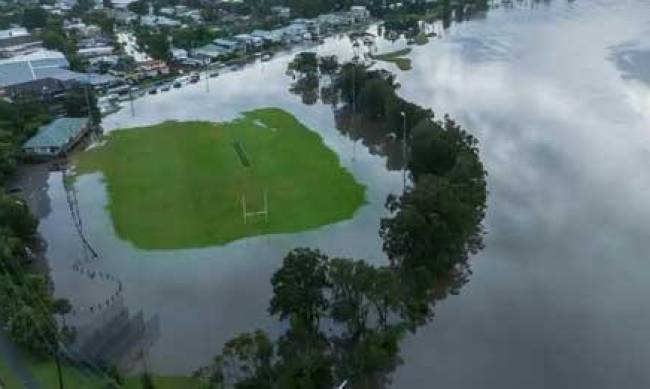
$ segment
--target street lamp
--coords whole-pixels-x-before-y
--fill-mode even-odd
[[[357,66],[356,62],[353,62],[352,87],[353,100],[352,105],[352,117],[351,124],[352,128],[353,144],[353,154],[352,161],[355,162],[356,160],[356,146],[357,140],[353,137],[355,136],[354,132],[356,117],[356,66]]]
[[[406,113],[403,111],[400,113],[403,119],[403,130],[402,139],[403,167],[403,194],[405,193],[406,187],[406,180],[407,158],[407,147],[406,143],[407,137],[406,131],[407,133],[406,122]]]

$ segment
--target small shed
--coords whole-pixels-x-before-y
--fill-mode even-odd
[[[23,150],[29,157],[44,158],[51,158],[60,156],[71,149],[83,136],[88,131],[90,127],[88,118],[58,118],[49,124],[41,127],[36,134],[23,145]]]

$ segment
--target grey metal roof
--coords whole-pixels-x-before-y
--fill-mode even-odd
[[[208,56],[219,56],[224,54],[225,52],[223,48],[215,45],[213,44],[210,44],[203,46],[194,50],[194,54],[200,54]]]
[[[0,65],[0,88],[12,85],[15,85],[34,80],[34,76],[28,64],[26,63],[17,62],[13,63],[8,63]]]
[[[40,128],[37,134],[32,137],[23,145],[23,149],[35,148],[54,147],[60,148],[66,145],[83,131],[84,127],[88,122],[88,118],[59,118],[47,125]]]
[[[45,78],[48,78],[45,75],[53,69],[63,69],[68,67],[69,63],[61,53],[55,52],[43,51],[4,60],[0,60],[0,88],[20,84]]]
[[[116,78],[110,75],[105,75],[75,72],[64,68],[56,67],[46,67],[36,68],[30,67],[27,62],[14,62],[10,63],[0,64],[0,87],[5,87],[48,78],[55,79],[64,82],[76,81],[80,83],[94,85],[92,86],[107,84],[116,80]]]

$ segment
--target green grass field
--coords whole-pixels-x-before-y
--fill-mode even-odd
[[[108,136],[104,145],[80,154],[76,158],[77,174],[101,171],[105,178],[110,199],[109,208],[115,229],[120,237],[143,249],[173,249],[221,245],[241,238],[264,234],[297,232],[351,218],[365,200],[365,188],[354,180],[353,176],[341,166],[337,155],[326,147],[318,134],[308,129],[287,112],[277,109],[267,108],[244,113],[238,120],[225,123],[193,122],[167,122],[149,127],[115,131]],[[241,199],[244,194],[249,212],[264,210],[264,192],[268,192],[269,216],[267,224],[262,216],[244,222]]]
[[[85,373],[85,374],[73,367],[63,364],[62,367],[62,377],[66,388],[83,389],[101,389],[107,387],[108,382],[113,382],[106,376],[101,376],[96,374]],[[58,388],[58,376],[56,366],[53,360],[45,360],[43,361],[31,361],[30,370],[38,383],[43,388]],[[156,389],[200,389],[206,387],[196,379],[191,377],[173,376],[161,376],[153,375],[152,378]],[[142,380],[140,376],[129,376],[124,379],[123,389],[140,389],[142,386]],[[22,384],[13,384],[17,386],[12,386],[8,380],[7,389],[22,388]]]
[[[412,69],[412,64],[411,59],[404,57],[411,52],[411,48],[406,48],[392,52],[382,54],[372,55],[371,58],[381,61],[394,63],[399,69],[403,71],[407,71]]]

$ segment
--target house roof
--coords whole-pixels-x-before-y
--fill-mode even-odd
[[[29,55],[16,57],[6,60],[0,61],[0,88],[50,78],[65,82],[72,81],[94,85],[100,85],[112,82],[115,78],[111,76],[95,74],[81,73],[71,71],[67,69],[69,63],[62,54],[57,52],[37,52]]]
[[[203,46],[194,50],[194,54],[200,54],[208,56],[212,56],[216,57],[225,54],[223,47],[217,46],[213,44],[210,44]]]
[[[40,128],[37,134],[28,140],[23,146],[24,149],[29,148],[59,147],[59,148],[64,146],[83,131],[84,126],[86,126],[88,122],[88,118],[59,118],[47,125]]]
[[[234,47],[239,46],[239,43],[235,41],[227,39],[216,39],[212,42],[216,45],[219,46],[230,47]]]
[[[51,66],[66,67],[70,66],[63,53],[57,51],[43,50],[39,50],[32,53],[15,56],[11,58],[0,60],[0,66],[7,63],[24,62],[30,62],[32,67],[42,67]]]
[[[14,38],[12,37],[28,36],[30,35],[26,28],[22,27],[16,27],[18,28],[13,28],[2,30],[0,30],[0,40],[3,39]]]

